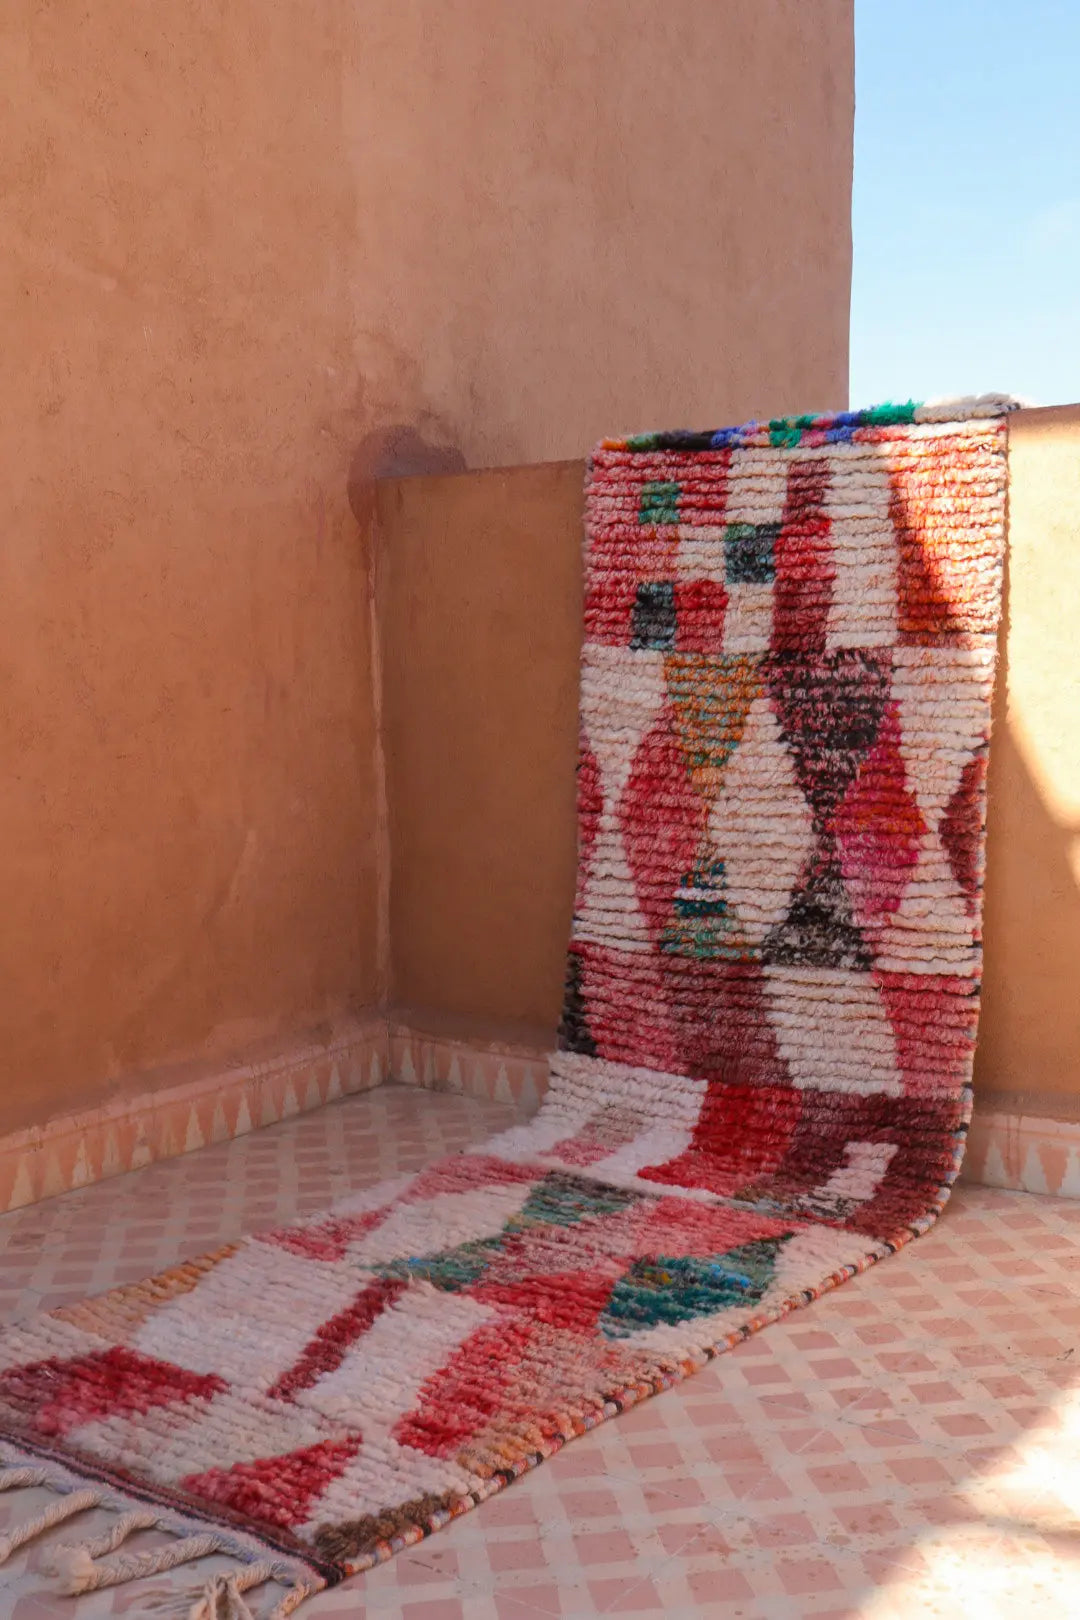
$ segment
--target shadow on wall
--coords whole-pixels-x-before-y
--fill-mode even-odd
[[[1080,956],[1080,821],[1065,821],[1050,808],[1050,794],[1038,780],[1011,722],[1002,718],[995,727],[990,752],[987,869],[984,921],[984,993],[975,1069],[976,1098],[981,1109],[1071,1119],[1080,1117],[1077,1067],[1080,1056],[1080,987],[1076,984]],[[1004,707],[1005,667],[999,681],[1000,707]]]
[[[1015,641],[1030,702],[1031,634],[1031,549],[1027,524],[1011,537],[1006,560],[988,780],[987,861],[983,924],[984,946],[983,998],[974,1076],[976,1100],[983,1111],[1067,1119],[1080,1117],[1077,1068],[1080,1051],[1080,1000],[1075,981],[1080,952],[1080,820],[1066,818],[1052,807],[1062,784],[1054,782],[1053,762],[1041,764],[1033,747],[1025,745],[1010,651]],[[1011,442],[1010,480],[1016,475],[1015,442]],[[1040,536],[1039,551],[1054,538]]]
[[[464,454],[456,445],[439,443],[425,438],[416,424],[394,424],[373,431],[363,438],[352,456],[347,481],[348,500],[357,521],[366,527],[374,512],[374,485],[376,480],[421,476],[456,474],[468,470]],[[429,431],[436,427],[438,420],[432,417]]]

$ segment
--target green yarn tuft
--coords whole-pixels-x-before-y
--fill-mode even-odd
[[[862,414],[865,425],[872,426],[906,425],[914,421],[916,411],[920,408],[918,403],[909,400],[905,403],[887,403],[867,409]]]

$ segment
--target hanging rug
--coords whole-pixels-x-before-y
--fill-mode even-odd
[[[210,1620],[246,1616],[265,1582],[285,1587],[258,1600],[280,1620],[312,1593],[375,1564],[475,1506],[572,1439],[923,1234],[942,1210],[963,1154],[979,999],[986,762],[1003,568],[1008,401],[994,398],[939,407],[906,406],[603,441],[589,460],[579,783],[579,870],[562,1027],[540,1113],[475,1149],[345,1199],[325,1215],[230,1245],[142,1282],[0,1332],[0,1488],[48,1486],[50,1506],[0,1539],[0,1558],[65,1519],[77,1521],[50,1562],[68,1592],[119,1584],[218,1552],[235,1562],[175,1611]],[[110,1514],[96,1538],[77,1525],[91,1507]]]

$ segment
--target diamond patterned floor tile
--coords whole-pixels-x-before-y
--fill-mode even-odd
[[[935,1231],[888,1262],[724,1356],[688,1383],[592,1432],[451,1529],[306,1606],[306,1620],[585,1620],[591,1616],[733,1620],[1017,1620],[1080,1611],[1080,1205],[1062,1200],[963,1186]],[[344,1193],[475,1142],[513,1120],[513,1108],[463,1095],[385,1086],[241,1138],[0,1217],[0,1313],[7,1320],[142,1277],[183,1257],[327,1204]],[[50,1594],[41,1571],[45,1541],[0,1568],[0,1614],[13,1620],[109,1620],[144,1613],[147,1585],[70,1600]],[[23,1517],[44,1494],[0,1498],[0,1530]],[[191,1570],[154,1581],[154,1591],[190,1587]],[[272,1606],[269,1588],[255,1597],[260,1613]]]

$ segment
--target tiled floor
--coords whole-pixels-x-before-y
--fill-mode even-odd
[[[370,1574],[309,1602],[303,1620],[546,1620],[593,1616],[709,1616],[711,1620],[942,1620],[1080,1616],[1080,1202],[964,1187],[935,1231],[888,1262],[721,1358],[698,1377],[585,1437],[475,1513]],[[318,1209],[345,1191],[459,1148],[511,1120],[512,1108],[460,1097],[391,1086],[230,1142],[0,1218],[0,1311],[9,1318],[130,1280],[250,1230]],[[49,1595],[37,1546],[0,1571],[0,1620],[93,1620],[146,1613],[146,1584],[76,1601]],[[0,1498],[0,1526],[30,1512],[30,1493]],[[191,1568],[170,1578],[177,1588],[192,1585]],[[273,1595],[264,1587],[254,1607],[266,1611]]]

